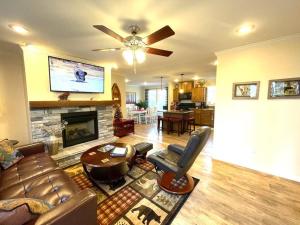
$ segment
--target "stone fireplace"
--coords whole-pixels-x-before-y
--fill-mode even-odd
[[[42,142],[46,143],[49,139],[50,135],[43,129],[45,125],[61,123],[62,120],[67,120],[68,124],[58,137],[59,143],[59,154],[52,156],[58,163],[62,167],[74,164],[75,161],[79,162],[81,154],[89,148],[104,143],[117,141],[117,139],[113,134],[113,117],[112,112],[113,110],[112,105],[102,105],[100,106],[74,106],[48,107],[31,107],[30,112],[31,126],[32,142]]]

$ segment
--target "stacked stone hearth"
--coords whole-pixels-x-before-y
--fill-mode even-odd
[[[32,141],[35,142],[42,142],[47,143],[49,140],[50,134],[45,131],[44,127],[50,124],[56,125],[60,123],[61,119],[61,114],[64,113],[80,112],[97,111],[98,127],[98,132],[99,136],[98,140],[93,141],[69,147],[63,149],[63,144],[62,135],[58,135],[59,147],[59,154],[52,156],[58,163],[61,167],[65,167],[72,164],[79,162],[80,155],[88,148],[104,143],[116,141],[116,139],[113,134],[113,125],[112,106],[92,106],[90,107],[71,107],[53,108],[31,109],[30,112],[31,123]]]

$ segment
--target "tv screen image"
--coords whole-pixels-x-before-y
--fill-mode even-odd
[[[102,67],[74,61],[49,56],[48,59],[49,68],[50,86],[51,91],[72,92],[104,93],[104,68]]]

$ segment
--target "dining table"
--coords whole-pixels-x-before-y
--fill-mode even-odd
[[[142,115],[146,115],[147,111],[148,110],[132,110],[130,111],[131,115],[135,115],[138,116],[138,123],[141,123],[141,117]]]

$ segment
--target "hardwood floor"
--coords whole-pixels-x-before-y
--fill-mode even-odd
[[[211,137],[205,149],[204,153],[200,154],[193,166],[190,170],[189,174],[200,179],[200,181],[183,207],[174,220],[172,224],[179,225],[191,224],[194,225],[211,225],[215,224],[230,225],[244,224],[249,225],[300,225],[300,183],[295,182],[273,176],[268,175],[255,171],[216,160],[212,159],[209,154],[213,149],[213,137]],[[154,151],[162,149],[171,143],[185,145],[189,137],[187,134],[179,137],[175,134],[169,135],[160,132],[158,135],[155,125],[136,125],[136,134],[121,138],[120,142],[135,144],[142,141],[148,141],[154,143]]]

